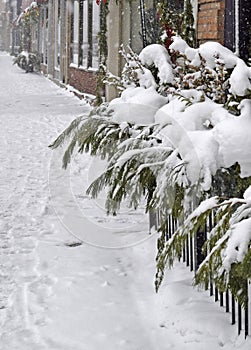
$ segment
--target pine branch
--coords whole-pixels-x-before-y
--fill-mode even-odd
[[[72,134],[77,132],[78,128],[82,121],[83,121],[88,117],[84,116],[80,116],[73,120],[69,126],[61,133],[53,143],[49,145],[50,148],[55,149],[63,145],[66,140],[72,136]]]

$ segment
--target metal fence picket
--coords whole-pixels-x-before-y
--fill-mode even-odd
[[[237,302],[231,292],[228,290],[224,293],[218,290],[210,278],[208,289],[209,289],[209,295],[214,297],[215,302],[219,302],[220,307],[225,308],[225,312],[230,313],[231,315],[231,325],[237,325],[238,336],[243,330],[245,337],[251,334],[251,284],[251,280],[247,281],[248,298],[249,302],[247,306],[244,308]],[[191,271],[196,271],[205,257],[202,248],[207,238],[208,234],[212,229],[215,223],[214,214],[210,215],[206,226],[198,231],[194,237],[187,237],[183,249],[183,261],[188,267],[189,265]],[[179,223],[171,214],[167,214],[166,219],[166,239],[170,239],[178,227]],[[150,228],[155,227],[156,229],[160,222],[160,213],[156,213],[150,212],[149,216]]]

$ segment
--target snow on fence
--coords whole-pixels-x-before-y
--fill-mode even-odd
[[[248,303],[247,307],[243,308],[234,297],[228,289],[226,292],[220,292],[216,287],[212,281],[210,283],[207,289],[211,297],[214,297],[214,301],[219,303],[219,306],[231,315],[230,320],[232,325],[237,325],[238,335],[244,332],[245,338],[249,335],[251,335],[251,280],[247,280],[248,299]],[[202,251],[202,248],[209,232],[212,228],[214,224],[214,217],[211,215],[205,228],[197,232],[195,236],[187,238],[183,251],[182,257],[183,261],[190,269],[192,271],[196,272],[200,264],[204,259],[205,257]],[[166,239],[170,238],[176,230],[178,226],[178,221],[169,213],[166,218],[167,222],[166,235]],[[158,214],[151,212],[149,216],[150,228],[155,226],[156,228],[160,219]]]

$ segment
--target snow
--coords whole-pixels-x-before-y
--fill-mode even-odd
[[[191,48],[183,39],[178,36],[173,36],[173,42],[170,46],[170,50],[178,51],[186,55],[189,60],[195,65],[199,65],[200,61],[199,54],[206,60],[207,65],[211,68],[215,68],[216,64],[215,63],[215,58],[217,58],[224,61],[226,68],[233,68],[237,64],[238,58],[232,51],[223,46],[217,42],[209,41],[200,45],[198,49]]]
[[[221,122],[216,125],[213,131],[215,138],[219,145],[219,157],[222,161],[222,167],[229,167],[236,162],[240,163],[242,177],[251,176],[251,157],[250,159],[251,145],[250,131],[251,125],[251,100],[244,99],[240,104],[241,112],[241,116],[230,116]]]
[[[201,62],[200,55],[204,58],[208,67],[215,68],[216,64],[216,58],[220,60],[225,63],[226,68],[234,68],[231,74],[230,79],[230,84],[231,88],[230,90],[234,95],[243,96],[251,89],[251,67],[249,67],[235,54],[230,50],[223,46],[217,42],[207,42],[202,44],[196,49],[191,48],[185,41],[178,36],[172,38],[174,42],[170,45],[170,49],[185,54],[187,58],[191,61],[191,64],[195,66],[199,66]]]
[[[151,147],[150,148],[146,148],[133,150],[129,150],[121,155],[116,162],[116,166],[121,167],[123,166],[125,162],[127,162],[130,158],[139,156],[145,153],[147,154],[147,153],[151,154],[155,151],[159,151],[162,149],[163,149],[168,152],[173,150],[171,149],[173,148]],[[138,171],[140,171],[139,169]]]
[[[222,265],[225,270],[228,271],[230,270],[232,264],[235,263],[242,262],[244,258],[247,253],[250,243],[251,239],[251,218],[249,218],[241,221],[232,226],[229,233],[229,238],[227,244],[227,248],[223,249],[222,256],[222,261],[223,259]]]
[[[95,201],[86,196],[84,190],[93,179],[102,169],[103,164],[84,155],[76,155],[70,169],[66,171],[61,169],[62,148],[53,152],[47,147],[55,138],[76,116],[86,112],[89,108],[71,93],[59,87],[37,74],[26,74],[17,67],[12,65],[11,58],[0,52],[1,95],[0,106],[0,158],[1,162],[0,221],[0,283],[0,338],[1,350],[72,350],[123,349],[172,350],[250,349],[251,339],[244,340],[243,334],[238,338],[236,328],[230,325],[230,314],[225,314],[206,292],[192,288],[193,274],[182,264],[177,264],[173,271],[168,271],[159,295],[155,295],[153,283],[155,271],[156,234],[148,235],[148,221],[142,211],[132,212],[125,207],[117,217],[106,217],[103,208],[103,198]]]
[[[251,195],[251,186],[249,186],[244,193],[243,198],[248,201],[249,199],[250,201]]]
[[[159,77],[158,86],[145,89],[146,85],[139,88],[131,87],[126,89],[120,98],[113,101],[111,105],[128,97],[134,99],[135,104],[133,108],[135,115],[129,122],[145,124],[151,123],[145,130],[153,129],[152,139],[161,141],[157,144],[146,140],[139,145],[132,136],[129,142],[134,148],[122,154],[118,153],[114,156],[115,162],[115,167],[121,167],[131,160],[137,160],[138,168],[133,179],[137,184],[137,175],[146,167],[150,168],[156,180],[156,187],[153,194],[154,207],[163,210],[171,210],[175,196],[173,188],[177,185],[181,185],[185,192],[183,204],[184,211],[189,213],[192,206],[196,206],[195,199],[211,189],[213,176],[221,169],[228,168],[238,163],[240,167],[240,176],[244,178],[251,176],[251,160],[250,156],[251,146],[250,130],[251,126],[251,100],[247,98],[250,90],[250,68],[232,52],[218,43],[212,42],[203,44],[197,49],[190,48],[182,39],[175,37],[171,49],[183,51],[191,61],[190,63],[199,67],[195,74],[185,74],[182,68],[185,59],[180,59],[175,70],[175,81],[172,86],[165,85],[165,80],[160,78],[161,73],[170,63],[170,58],[164,47],[157,45],[150,45],[139,54],[140,61],[150,69],[158,68],[154,71]],[[233,263],[242,261],[247,252],[251,241],[250,208],[244,208],[242,212],[237,209],[230,221],[230,228],[221,238],[217,237],[218,232],[216,227],[209,235],[215,235],[216,243],[202,264],[206,264],[216,251],[222,249],[223,259],[223,271],[229,271]],[[158,92],[166,96],[166,102],[158,105],[154,101],[144,97],[149,93],[156,97]],[[129,121],[128,117],[123,113],[125,109],[118,106],[115,112],[115,117],[120,116],[118,122]],[[149,118],[147,111],[147,105],[151,106],[151,112],[156,106],[156,113]],[[240,108],[240,115],[229,108],[235,104]],[[201,206],[192,214],[193,218],[200,214]],[[201,79],[201,75],[206,74],[205,69],[208,74],[208,81]],[[222,72],[223,67],[232,69],[228,72]],[[188,86],[194,87],[187,91],[182,89]],[[214,197],[209,204],[217,204]],[[239,205],[243,200],[234,199]],[[189,85],[182,80],[190,79]],[[169,149],[168,154],[161,151],[165,149]],[[214,83],[210,83],[211,77],[215,78]],[[198,84],[192,83],[193,79],[198,80]],[[224,77],[224,84],[218,82]],[[146,113],[143,109],[142,103],[146,108]],[[241,96],[246,96],[242,101]],[[223,218],[219,225],[223,223]]]
[[[195,218],[217,206],[218,202],[218,198],[216,197],[211,197],[207,199],[200,203],[198,207],[192,212],[187,219],[187,222],[191,221],[194,217]]]
[[[173,123],[174,121],[173,115],[176,115],[177,112],[183,112],[185,109],[186,105],[186,101],[183,101],[177,97],[173,99],[168,103],[166,104],[156,112],[155,117],[155,122],[160,124]]]
[[[137,76],[139,80],[140,87],[143,87],[147,89],[151,87],[156,88],[157,86],[157,85],[153,76],[150,70],[143,67],[142,69],[138,69],[136,70]]]
[[[21,51],[20,55],[21,57],[21,55],[26,57],[27,61],[29,59],[29,55],[28,51]]]
[[[203,190],[208,190],[211,185],[211,178],[220,167],[229,167],[238,162],[241,168],[241,176],[246,177],[251,175],[251,160],[250,156],[251,146],[250,130],[251,126],[251,101],[246,99],[241,102],[240,106],[241,112],[240,116],[231,115],[223,106],[215,103],[208,99],[203,102],[195,103],[190,106],[186,107],[186,100],[175,98],[158,110],[155,115],[155,122],[160,123],[163,127],[160,132],[160,136],[166,144],[178,149],[186,165],[186,172],[191,184],[196,184],[200,179]]]
[[[225,114],[224,109],[219,105],[208,100],[204,102],[197,103],[185,108],[186,102],[176,98],[166,105],[159,109],[155,116],[155,122],[159,122],[163,125],[167,124],[160,132],[163,142],[176,148],[181,155],[183,160],[186,164],[186,173],[192,185],[195,184],[200,180],[202,181],[201,185],[204,190],[209,190],[211,183],[211,176],[215,174],[220,165],[218,161],[218,153],[219,145],[215,139],[212,130],[206,127],[207,123],[213,124],[221,118],[217,118],[217,113],[219,113],[221,116]],[[221,113],[216,112],[220,109]]]
[[[156,90],[152,86],[148,88],[138,87],[135,88],[133,87],[128,88],[122,92],[121,97],[115,99],[110,102],[110,107],[114,112],[112,116],[113,120],[119,123],[125,121],[130,123],[139,124],[148,124],[153,123],[156,111],[166,103],[167,99],[156,92]]]
[[[210,42],[210,41],[200,45],[198,51],[206,61],[209,67],[211,68],[215,68],[216,64],[215,63],[215,59],[216,57],[223,61],[225,64],[227,69],[228,68],[232,68],[236,65],[239,60],[237,56],[230,50],[219,43],[217,42]]]
[[[222,270],[229,272],[232,264],[234,263],[243,262],[244,259],[247,253],[250,248],[251,234],[251,206],[250,208],[251,200],[250,196],[251,194],[251,186],[249,186],[244,193],[243,198],[244,198],[243,202],[245,202],[239,207],[231,218],[229,224],[229,228],[225,235],[229,237],[226,246],[222,251]]]
[[[166,83],[172,83],[174,78],[172,70],[171,61],[167,51],[162,45],[157,44],[153,44],[144,48],[141,52],[139,56],[139,57],[143,64],[144,64],[149,67],[153,65],[157,68],[158,68],[158,76],[161,82]]]
[[[249,67],[241,60],[237,60],[237,63],[230,77],[230,78],[231,91],[234,95],[243,96],[248,93],[248,90],[251,90],[251,67]]]
[[[143,49],[139,56],[142,63],[146,65],[149,69],[153,66],[157,67],[160,80],[158,88],[154,83],[152,73],[144,67],[136,70],[138,75],[140,71],[140,87],[130,86],[123,91],[120,97],[113,100],[110,104],[110,109],[115,110],[111,118],[116,122],[121,123],[125,122],[144,125],[151,124],[159,124],[159,135],[157,131],[155,136],[161,139],[165,146],[175,148],[180,154],[185,165],[186,176],[183,180],[192,185],[199,185],[201,190],[209,191],[212,179],[218,169],[231,166],[238,162],[241,169],[241,177],[251,176],[251,162],[250,157],[251,143],[249,135],[250,126],[251,102],[247,99],[242,101],[239,106],[241,111],[240,116],[233,115],[222,105],[213,101],[208,97],[203,95],[203,91],[194,89],[186,90],[178,89],[178,96],[167,90],[166,97],[160,94],[164,82],[171,82],[170,76],[171,62],[167,51],[162,45],[152,44]],[[204,57],[207,67],[211,70],[216,67],[216,59],[225,63],[226,68],[233,68],[229,81],[233,95],[244,96],[251,88],[250,75],[251,69],[230,50],[215,42],[208,42],[203,44],[197,49],[190,48],[183,39],[176,36],[170,48],[185,53],[193,63],[199,65],[201,61],[200,56]]]
[[[187,44],[185,40],[178,36],[174,36],[173,38],[172,36],[173,43],[169,46],[170,50],[177,51],[186,55],[189,60],[192,61],[195,57],[198,51],[197,49],[192,48]]]
[[[182,138],[179,145],[179,150],[182,156],[182,159],[187,163],[186,172],[188,177],[192,184],[196,184],[197,182],[201,181],[201,188],[206,191],[210,190],[212,179],[212,174],[215,174],[218,168],[217,158],[218,146],[214,140],[212,132],[210,130],[206,132],[198,130],[191,132],[187,132],[187,136]]]
[[[203,91],[194,89],[186,90],[178,89],[178,96],[171,93],[172,89],[166,91],[166,97],[161,95],[162,83],[173,82],[173,73],[168,52],[163,46],[156,44],[145,47],[139,55],[139,60],[150,69],[154,66],[158,69],[157,73],[160,79],[158,88],[154,82],[150,70],[142,66],[136,70],[139,80],[140,87],[132,86],[128,87],[122,92],[121,97],[115,99],[110,103],[110,107],[114,112],[112,116],[113,121],[120,123],[125,122],[144,125],[151,124],[159,124],[159,133],[155,131],[155,136],[161,139],[165,146],[174,148],[179,152],[185,165],[186,178],[183,176],[184,185],[200,185],[200,190],[209,191],[212,179],[218,169],[231,166],[238,162],[241,169],[241,177],[251,176],[251,162],[250,158],[251,142],[249,135],[250,126],[251,102],[247,98],[240,103],[240,117],[229,113],[225,106],[215,102],[203,95]],[[207,67],[211,70],[216,67],[216,59],[225,63],[226,67],[233,69],[229,80],[233,95],[244,96],[251,88],[250,82],[251,70],[244,62],[228,49],[215,42],[208,42],[203,44],[197,49],[190,48],[183,39],[176,36],[170,48],[185,53],[192,63],[199,65],[201,61],[200,56],[204,57]]]

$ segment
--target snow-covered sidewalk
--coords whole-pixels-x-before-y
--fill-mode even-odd
[[[135,213],[124,208],[118,217],[106,218],[102,200],[93,201],[84,194],[88,183],[97,173],[102,163],[89,159],[86,155],[76,156],[72,166],[66,171],[61,169],[62,150],[52,151],[47,147],[56,137],[76,116],[85,112],[88,108],[85,103],[38,74],[27,74],[12,64],[11,56],[0,52],[0,160],[1,164],[0,195],[0,350],[116,350],[120,349],[135,350],[184,350],[251,349],[250,339],[244,341],[242,336],[237,337],[237,330],[229,324],[229,315],[225,314],[206,292],[193,289],[192,284],[193,275],[181,264],[168,273],[158,296],[154,291],[155,235],[149,236],[147,217],[140,211]]]

